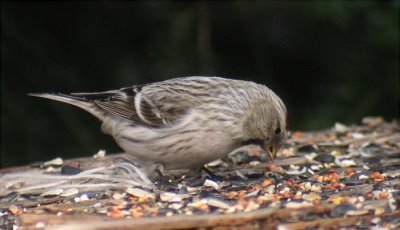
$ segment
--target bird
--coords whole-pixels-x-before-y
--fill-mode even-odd
[[[135,85],[119,89],[101,92],[73,93],[68,94],[58,93],[31,93],[30,96],[46,98],[74,105],[92,114],[102,122],[102,131],[112,136],[120,147],[138,164],[151,171],[157,168],[162,170],[189,169],[198,169],[208,163],[226,156],[231,152],[240,147],[251,144],[257,145],[266,152],[272,162],[288,135],[288,113],[283,101],[267,86],[250,81],[206,76],[190,76],[180,77],[142,85]]]

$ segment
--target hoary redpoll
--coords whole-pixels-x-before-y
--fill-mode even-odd
[[[134,158],[135,162],[148,168],[157,165],[167,169],[192,169],[199,168],[207,163],[225,156],[237,148],[247,144],[256,144],[266,151],[272,161],[287,135],[287,111],[284,104],[278,96],[266,86],[248,81],[226,79],[217,77],[195,77],[178,78],[145,85],[136,85],[118,90],[91,93],[53,94],[30,94],[34,96],[47,98],[75,105],[91,113],[102,121],[102,129],[105,133],[110,134],[124,151]]]

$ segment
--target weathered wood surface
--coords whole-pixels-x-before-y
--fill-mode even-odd
[[[46,223],[49,227],[45,229],[69,230],[80,229],[84,230],[107,229],[118,229],[122,230],[137,229],[189,229],[218,227],[218,229],[228,228],[245,229],[274,229],[277,227],[290,230],[297,230],[309,227],[314,228],[335,229],[345,227],[350,227],[355,225],[361,221],[370,221],[375,217],[370,215],[340,218],[321,218],[316,220],[306,221],[298,221],[294,223],[281,223],[283,220],[301,218],[309,214],[327,214],[331,211],[331,207],[317,207],[299,210],[265,209],[244,213],[240,213],[228,215],[216,215],[208,214],[196,216],[180,216],[166,217],[144,218],[140,220],[136,219],[120,220],[98,216],[90,215],[77,215],[63,216],[28,214],[21,215],[20,219],[22,226],[29,228],[34,227],[39,223]],[[382,215],[381,218],[400,218],[400,211],[388,214]]]
[[[143,191],[154,193],[154,197],[146,197],[146,193],[137,195],[124,190],[114,189],[97,190],[93,193],[85,191],[72,196],[63,197],[56,195],[44,196],[39,193],[18,194],[18,188],[25,185],[9,183],[16,191],[0,198],[0,225],[5,229],[13,228],[24,229],[188,229],[289,229],[320,228],[325,229],[378,227],[382,229],[396,229],[400,227],[400,125],[396,122],[386,123],[378,119],[360,126],[340,127],[319,132],[293,132],[274,164],[264,161],[257,151],[249,150],[244,157],[232,158],[235,163],[229,162],[219,163],[209,167],[215,173],[225,178],[223,182],[203,182],[191,185],[186,179],[179,178],[159,187],[154,191]],[[83,170],[90,169],[110,164],[117,158],[125,158],[126,154],[114,154],[99,158],[86,157],[64,161],[62,165],[77,166]],[[0,185],[3,175],[9,175],[16,172],[43,170],[29,166],[0,169]]]

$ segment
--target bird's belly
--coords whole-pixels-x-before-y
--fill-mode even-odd
[[[183,135],[174,134],[166,136],[162,138],[158,136],[151,138],[147,138],[148,141],[141,139],[137,136],[134,138],[130,135],[119,139],[118,143],[125,151],[141,162],[146,163],[159,163],[163,165],[165,169],[188,169],[197,168],[207,163],[225,156],[239,146],[224,132],[205,129]]]
[[[211,146],[206,142],[199,142],[198,145],[200,146],[194,146],[187,151],[183,152],[174,152],[166,153],[165,157],[159,158],[159,162],[163,164],[166,169],[193,169],[198,168],[212,161],[222,158],[228,154],[235,148],[230,147],[232,146],[218,145]]]

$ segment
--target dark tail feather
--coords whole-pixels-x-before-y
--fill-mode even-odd
[[[62,102],[76,106],[84,110],[89,112],[95,116],[102,120],[104,115],[102,114],[104,114],[99,107],[85,97],[83,96],[72,95],[57,93],[30,93],[27,95],[31,96],[45,98]]]

